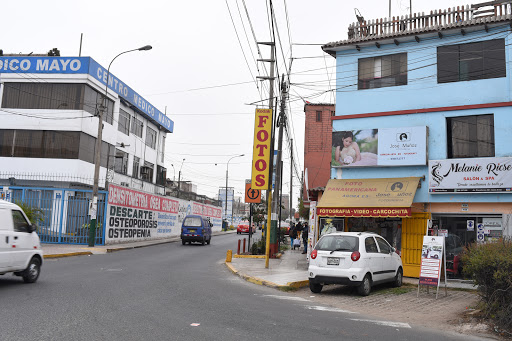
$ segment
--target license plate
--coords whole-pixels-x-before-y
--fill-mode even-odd
[[[192,234],[196,232],[196,230],[194,229],[189,229],[189,233],[193,233]]]
[[[328,257],[327,260],[327,265],[339,265],[340,261],[340,258],[334,257]]]

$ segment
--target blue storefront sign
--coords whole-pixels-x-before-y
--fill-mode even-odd
[[[88,74],[92,76],[103,84],[107,85],[107,70],[100,65],[90,57],[0,57],[0,73],[37,73],[64,74]],[[115,92],[121,97],[136,107],[153,121],[169,132],[173,132],[173,128],[174,122],[122,81],[111,73],[108,76],[108,88]]]

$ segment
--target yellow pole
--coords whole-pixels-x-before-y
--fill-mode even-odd
[[[272,194],[270,190],[267,191],[268,194],[267,197],[268,203],[267,216],[266,237],[266,243],[265,264],[265,268],[269,268],[270,247],[270,240],[271,220],[271,212],[272,198]]]

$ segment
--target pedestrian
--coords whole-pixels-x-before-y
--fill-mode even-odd
[[[293,244],[294,240],[296,237],[296,225],[292,225],[292,226],[289,232],[290,242],[290,249],[293,249]]]
[[[298,222],[296,226],[296,238],[299,238],[300,240],[300,235],[302,231],[303,227],[302,223],[300,222]]]
[[[306,254],[307,253],[308,239],[308,229],[309,231],[308,223],[306,222],[303,229],[302,236],[304,245],[304,249],[302,253],[302,254]]]

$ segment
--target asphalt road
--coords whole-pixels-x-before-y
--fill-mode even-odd
[[[230,273],[223,263],[227,248],[236,249],[237,234],[213,236],[211,245],[184,245],[172,243],[99,255],[64,258],[45,261],[40,279],[34,284],[24,284],[20,278],[9,275],[0,276],[0,340],[380,340],[477,340],[467,335],[445,334],[408,325],[377,321],[373,317],[349,313],[326,306],[318,306],[312,301],[273,289],[248,283]]]

